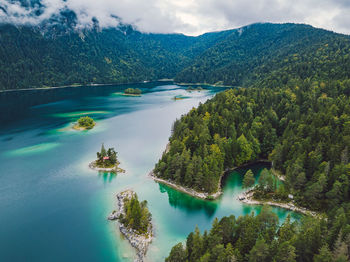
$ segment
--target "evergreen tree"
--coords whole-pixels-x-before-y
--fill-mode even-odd
[[[266,262],[270,261],[269,250],[269,248],[264,239],[258,239],[256,243],[249,253],[248,258],[250,259],[247,261],[252,262]]]
[[[332,262],[333,260],[332,254],[327,244],[326,244],[322,246],[319,252],[319,254],[316,254],[313,259],[313,262]]]
[[[253,186],[255,182],[255,180],[253,172],[249,169],[245,174],[243,180],[243,188],[248,188]]]
[[[178,244],[174,246],[171,250],[169,257],[164,260],[167,262],[186,262],[186,253],[183,247],[182,243],[178,243]]]

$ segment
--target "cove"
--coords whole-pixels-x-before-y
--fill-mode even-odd
[[[214,218],[233,214],[237,216],[261,211],[261,206],[244,205],[234,197],[242,192],[241,185],[243,170],[235,170],[225,179],[223,196],[211,202],[194,198],[153,181],[146,176],[153,168],[164,150],[171,132],[172,123],[183,114],[224,89],[211,87],[202,91],[189,93],[182,87],[169,83],[146,83],[132,86],[142,89],[143,95],[139,97],[119,96],[115,94],[130,86],[85,87],[51,90],[37,90],[32,94],[5,94],[9,105],[14,105],[17,97],[29,100],[38,95],[39,102],[34,106],[31,101],[22,101],[27,106],[21,114],[17,114],[0,126],[0,261],[132,261],[135,253],[126,240],[122,239],[116,224],[105,219],[115,207],[115,195],[122,190],[130,188],[137,192],[140,199],[146,199],[155,224],[155,239],[150,246],[147,256],[149,261],[163,261],[168,254],[172,246],[181,241],[198,225],[201,230],[209,229]],[[101,147],[102,142],[108,147],[115,147],[121,164],[126,173],[116,175],[90,170],[87,164],[95,159],[96,153]],[[70,124],[82,115],[91,115],[97,120],[96,130],[80,132],[71,130]],[[273,208],[282,222],[289,213],[297,220],[298,214],[279,208]],[[257,176],[263,167],[261,164],[251,167]],[[173,100],[174,96],[185,99]]]

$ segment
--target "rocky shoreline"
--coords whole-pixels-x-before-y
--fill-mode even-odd
[[[315,217],[317,217],[320,215],[316,212],[312,211],[305,208],[299,207],[292,203],[279,202],[268,200],[265,201],[253,199],[254,191],[254,189],[250,189],[237,196],[237,200],[238,200],[246,204],[255,205],[267,205],[279,207],[286,209]]]
[[[212,194],[205,193],[203,192],[199,192],[193,189],[179,185],[173,182],[163,179],[156,177],[153,169],[148,175],[148,177],[159,183],[161,183],[173,188],[174,189],[182,192],[194,197],[202,199],[211,200],[217,199],[222,193],[220,185],[221,183],[221,178],[218,187],[218,191]],[[163,154],[168,153],[170,149],[170,143],[167,143],[165,150]]]
[[[253,163],[248,163],[238,167],[230,168],[226,169],[222,174],[217,186],[218,190],[214,193],[211,194],[203,192],[199,192],[191,188],[176,184],[176,183],[171,181],[159,178],[154,174],[154,170],[151,171],[148,175],[150,178],[159,183],[161,183],[173,188],[174,189],[182,192],[194,197],[207,200],[214,200],[218,198],[223,194],[221,186],[222,180],[227,173],[246,166],[251,164]],[[165,150],[163,154],[169,152],[170,148],[170,143],[168,143]],[[269,161],[263,159],[255,161],[255,163],[260,162],[269,162]]]
[[[197,198],[209,200],[213,200],[218,198],[222,193],[221,189],[216,192],[212,194],[207,193],[203,192],[199,192],[193,189],[179,185],[170,181],[156,177],[153,170],[147,175],[150,177],[150,178],[157,182],[164,184],[177,190],[190,195]]]
[[[118,167],[117,165],[113,167],[109,168],[105,168],[97,167],[96,165],[96,161],[94,161],[89,164],[89,168],[96,171],[106,172],[121,173],[125,173],[125,170]]]
[[[143,262],[148,249],[149,244],[152,242],[154,236],[152,222],[148,229],[148,234],[142,235],[139,234],[133,230],[126,227],[121,223],[119,223],[119,227],[120,231],[129,242],[131,246],[135,248],[137,252],[137,256],[134,260],[134,262]],[[124,214],[124,199],[128,199],[132,198],[135,194],[135,192],[131,190],[126,190],[117,194],[117,210],[112,212],[108,217],[109,220],[118,220],[119,216]]]
[[[91,130],[94,126],[95,127],[96,124],[93,124],[95,125],[90,128],[84,127],[83,127],[78,124],[74,124],[72,128],[73,129],[79,131]]]

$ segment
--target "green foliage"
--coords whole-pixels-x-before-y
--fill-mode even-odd
[[[128,88],[124,90],[124,93],[127,94],[137,95],[141,95],[142,93],[141,89],[137,88]]]
[[[263,169],[261,173],[258,181],[258,185],[259,189],[265,192],[272,192],[276,190],[276,188],[274,188],[275,184],[274,182],[274,178],[272,174],[266,168],[264,169]]]
[[[145,234],[151,232],[148,232],[149,228],[151,225],[151,215],[147,207],[147,201],[145,201],[139,202],[138,198],[136,194],[135,193],[131,199],[124,198],[124,208],[125,216],[122,216],[119,218],[122,223],[127,227],[132,229],[136,231],[140,234]]]
[[[179,243],[173,247],[168,258],[165,259],[165,262],[186,262],[186,253],[183,247],[182,243]]]
[[[64,24],[57,23],[56,27],[47,29],[45,24],[41,28],[29,26],[17,26],[1,23],[0,28],[1,43],[0,48],[0,90],[70,85],[74,84],[83,85],[94,83],[106,84],[111,83],[129,83],[155,80],[165,78],[172,78],[180,71],[188,65],[193,58],[215,44],[231,31],[212,33],[197,37],[190,37],[178,34],[156,34],[142,33],[127,25],[123,25],[113,28],[98,28],[74,30],[67,30]]]
[[[266,243],[264,239],[258,239],[256,242],[256,243],[249,253],[248,258],[249,256],[249,262],[266,262],[270,261],[269,247]]]
[[[235,163],[236,163],[237,166],[239,166],[246,162],[250,161],[253,153],[253,148],[251,142],[250,144],[244,135],[243,133],[237,140],[238,152]]]
[[[170,139],[170,150],[162,156],[155,168],[156,175],[160,177],[200,191],[215,192],[225,169],[268,157],[273,163],[275,169],[286,175],[286,180],[283,186],[276,189],[275,179],[270,174],[265,178],[264,171],[260,180],[267,192],[274,192],[281,199],[287,199],[289,193],[293,194],[295,200],[299,205],[318,210],[327,210],[350,201],[350,168],[348,152],[350,145],[350,131],[349,127],[350,115],[350,80],[330,80],[326,82],[313,82],[306,80],[279,88],[272,89],[267,87],[231,89],[218,94],[212,99],[175,121]]]
[[[91,129],[95,126],[95,122],[94,121],[91,117],[87,116],[83,117],[80,117],[78,120],[78,125],[81,127],[83,127],[87,129]]]
[[[24,26],[1,24],[0,31],[2,42],[0,48],[0,90],[27,88],[97,83],[127,83],[166,78],[175,78],[177,82],[222,84],[236,86],[264,86],[277,87],[298,80],[305,80],[309,78],[313,80],[342,79],[349,77],[350,72],[349,37],[305,25],[287,24],[255,24],[239,29],[205,34],[197,37],[193,37],[177,34],[144,34],[127,25],[121,25],[115,28],[74,30],[68,30],[59,24],[52,28]],[[264,146],[269,147],[273,143],[275,134],[272,132],[266,139]]]
[[[97,158],[96,163],[98,167],[103,167],[107,168],[112,167],[118,164],[119,164],[117,158],[117,152],[113,149],[115,148],[110,148],[106,151],[104,144],[102,144],[100,152],[97,152]]]
[[[253,186],[255,182],[254,174],[253,174],[252,170],[249,169],[245,174],[243,180],[243,188],[248,188]]]
[[[298,222],[291,223],[289,216],[280,227],[277,215],[272,212],[270,207],[264,206],[259,215],[254,216],[254,214],[242,216],[236,219],[234,216],[224,217],[219,221],[215,219],[209,232],[205,231],[202,235],[197,226],[195,231],[189,234],[185,246],[180,243],[174,247],[166,261],[186,261],[190,262],[201,261],[234,261],[245,262],[249,261],[300,262],[309,262],[348,261],[348,250],[350,247],[350,234],[343,234],[338,239],[333,249],[329,249],[329,234],[333,234],[331,229],[336,221],[332,219],[327,221],[307,217]]]
[[[314,262],[331,262],[333,261],[333,257],[331,252],[327,244],[324,244],[326,245],[322,246],[319,252],[319,254],[316,254],[313,259]]]
[[[190,65],[178,74],[175,79],[178,82],[221,84],[233,86],[251,86],[258,87],[262,86],[277,87],[296,81],[309,79],[313,80],[342,79],[350,77],[350,40],[349,36],[340,35],[327,31],[313,28],[307,25],[285,24],[268,24],[253,24],[232,32],[224,40],[209,48],[193,60]]]

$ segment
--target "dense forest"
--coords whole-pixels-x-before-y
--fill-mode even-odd
[[[110,83],[124,83],[150,81],[165,78],[174,78],[178,82],[202,82],[235,86],[257,86],[268,83],[273,87],[291,80],[324,77],[349,77],[350,72],[349,63],[350,37],[305,25],[287,24],[256,24],[238,29],[209,33],[195,37],[178,34],[149,34],[140,32],[131,26],[121,23],[116,28],[100,28],[97,19],[91,27],[77,30],[76,25],[77,16],[73,11],[64,10],[60,14],[37,26],[16,26],[8,24],[0,24],[0,90],[83,84]]]
[[[191,65],[178,74],[175,79],[178,82],[196,83],[196,82],[234,86],[261,86],[277,87],[290,81],[303,80],[310,78],[314,80],[323,79],[342,79],[350,77],[350,37],[311,27],[307,25],[285,24],[254,24],[234,31],[223,40],[207,50],[193,60]]]
[[[328,33],[317,31],[303,37],[302,27],[288,25],[284,29],[294,31],[302,41],[293,41],[281,33],[281,40],[277,37],[259,51],[259,47],[251,45],[245,50],[230,49],[231,44],[215,46],[198,60],[198,66],[188,68],[177,76],[177,81],[204,82],[244,86],[222,92],[174,122],[170,139],[169,151],[164,153],[155,168],[155,175],[196,190],[211,193],[217,191],[222,176],[225,170],[262,159],[269,159],[276,170],[285,176],[285,183],[277,189],[274,176],[266,170],[262,172],[254,196],[259,195],[263,198],[272,192],[281,199],[291,194],[298,205],[321,212],[326,216],[325,220],[305,216],[300,223],[287,220],[279,227],[277,217],[266,208],[257,216],[252,214],[237,218],[233,216],[215,220],[211,230],[201,234],[198,228],[188,236],[185,245],[180,243],[173,247],[166,261],[299,261],[329,262],[334,261],[350,261],[350,169],[349,158],[350,136],[350,118],[349,41],[347,36],[341,36],[337,41]],[[251,187],[256,180],[249,170],[243,179],[244,187]],[[280,43],[291,43],[276,53],[267,46],[274,46],[276,41]],[[243,39],[245,31],[241,30],[238,35]],[[252,55],[256,50],[261,53],[260,57]],[[228,57],[226,65],[220,57]],[[256,25],[256,29],[265,25]]]
[[[315,210],[326,210],[336,205],[340,205],[350,200],[349,156],[348,151],[350,147],[350,80],[341,81],[313,82],[307,79],[295,85],[290,85],[283,88],[271,88],[265,87],[232,89],[218,94],[212,99],[192,110],[174,123],[169,152],[164,154],[155,168],[156,175],[161,177],[200,191],[213,192],[217,190],[217,186],[224,170],[260,159],[270,159],[273,163],[274,168],[281,171],[286,177],[286,189],[296,196],[295,200],[300,204]]]
[[[140,202],[136,194],[134,194],[130,199],[126,198],[124,200],[124,214],[126,215],[121,214],[119,219],[125,226],[134,230],[139,234],[150,234],[149,230],[151,226],[151,214],[148,209],[146,200]]]
[[[264,206],[261,212],[256,216],[252,214],[236,218],[232,215],[228,217],[224,217],[219,221],[215,219],[209,232],[205,231],[202,235],[198,228],[189,234],[184,245],[180,243],[174,246],[165,261],[170,262],[242,262],[246,261],[253,262],[313,262],[347,262],[350,258],[350,208],[347,209],[347,213],[341,208],[337,210],[336,214],[330,221],[315,219],[308,217],[304,217],[300,223],[291,221],[289,216],[280,227],[279,225],[278,216],[271,211],[269,207]]]
[[[105,83],[124,83],[148,81],[166,78],[172,78],[187,65],[200,53],[213,45],[231,31],[206,34],[198,37],[191,37],[179,34],[148,34],[139,32],[131,26],[122,24],[115,28],[100,28],[97,20],[94,27],[81,29],[75,28],[77,18],[74,12],[68,10],[61,13],[58,20],[53,21],[49,20],[38,26],[16,26],[9,24],[0,24],[0,90],[82,84]]]

